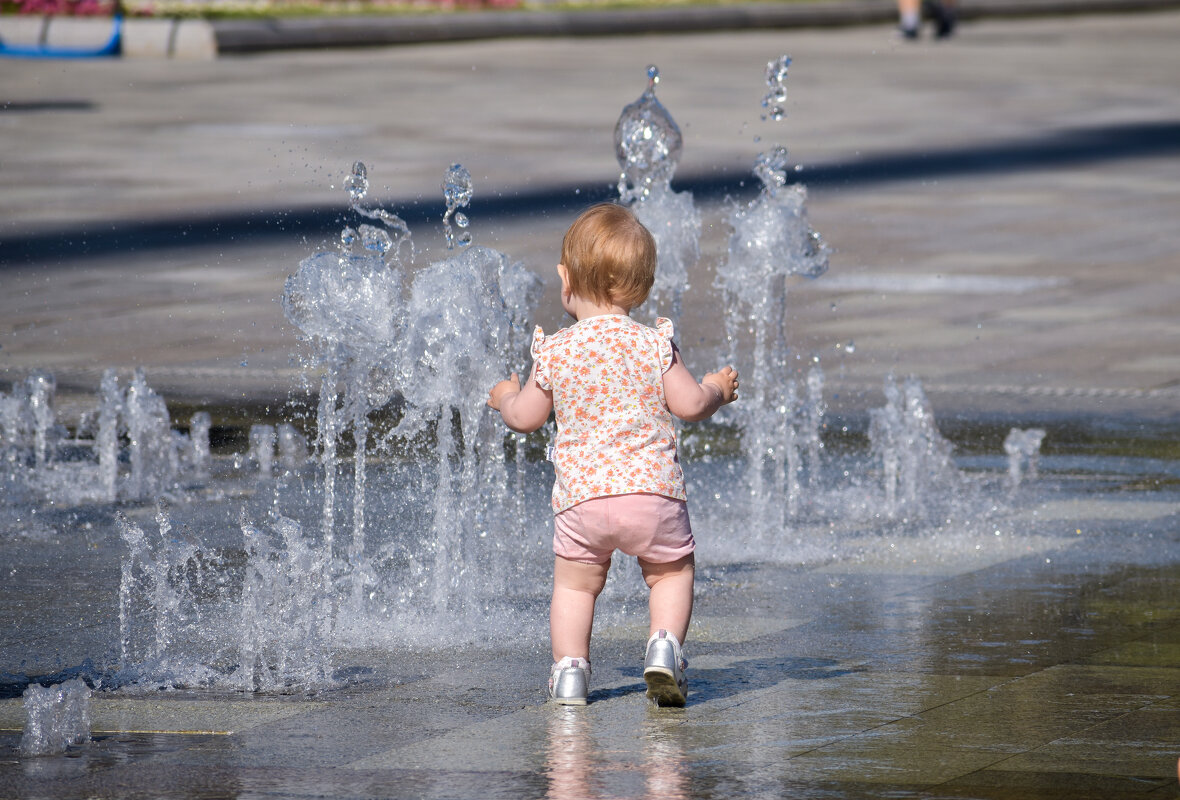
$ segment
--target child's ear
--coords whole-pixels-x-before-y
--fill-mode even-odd
[[[562,294],[564,296],[570,294],[570,285],[568,271],[567,267],[563,264],[559,263],[556,268],[561,281]]]

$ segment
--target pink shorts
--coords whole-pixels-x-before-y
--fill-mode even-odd
[[[695,546],[685,502],[655,494],[636,493],[592,498],[555,515],[554,553],[570,561],[599,564],[607,563],[616,549],[651,563],[670,563],[693,553]]]

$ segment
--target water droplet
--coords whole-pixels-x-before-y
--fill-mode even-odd
[[[787,99],[787,91],[785,82],[792,59],[785,55],[768,62],[766,69],[766,81],[769,89],[762,101],[762,107],[768,109],[769,116],[775,121],[779,121],[785,117],[786,113],[781,104],[785,103]]]
[[[351,174],[345,178],[344,185],[350,195],[351,202],[356,203],[361,201],[366,197],[369,187],[369,182],[367,178],[367,168],[363,162],[357,161],[353,165]]]
[[[772,192],[786,184],[786,169],[788,154],[787,148],[781,146],[777,146],[772,149],[759,155],[755,161],[754,172],[761,180],[765,188]]]
[[[367,218],[381,222],[387,230],[363,224],[354,229],[348,225],[340,233],[340,243],[342,254],[349,255],[358,241],[363,249],[380,253],[384,257],[392,253],[396,259],[401,245],[410,238],[409,228],[403,220],[395,214],[380,208],[370,208],[364,204],[370,185],[365,164],[357,160],[353,165],[350,175],[345,179],[344,184],[349,193],[351,208],[357,213]]]
[[[442,187],[447,207],[451,209],[467,206],[472,198],[473,194],[472,178],[468,170],[460,164],[451,164],[444,176]]]
[[[465,246],[471,243],[471,233],[466,233],[457,239],[452,228],[452,218],[459,227],[464,228],[469,224],[468,217],[457,210],[468,205],[473,196],[473,183],[469,171],[460,164],[451,164],[444,176],[442,186],[446,208],[443,218],[444,234],[448,249],[453,249],[456,245]]]
[[[679,127],[655,95],[655,87],[658,82],[658,70],[654,65],[648,67],[649,85],[639,99],[624,108],[616,124],[614,135],[616,157],[622,169],[618,185],[619,194],[625,203],[647,195],[651,187],[669,184],[680,157],[683,141]]]
[[[393,244],[392,238],[386,230],[372,226],[362,224],[359,229],[361,244],[364,249],[384,255],[392,248]]]

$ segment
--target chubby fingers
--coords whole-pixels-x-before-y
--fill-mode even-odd
[[[501,381],[492,387],[489,393],[487,405],[496,410],[500,410],[502,400],[506,394],[519,393],[520,389],[519,373],[512,372],[509,379]]]
[[[726,404],[736,399],[736,392],[738,384],[737,373],[732,367],[727,365],[714,373],[707,374],[702,382],[713,386],[719,391],[722,404]]]
[[[735,400],[738,398],[739,379],[739,375],[738,371],[728,364],[720,370],[720,375],[725,381],[727,385],[724,395],[726,404]]]

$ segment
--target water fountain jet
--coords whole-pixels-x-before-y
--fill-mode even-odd
[[[666,316],[676,324],[680,321],[684,294],[690,289],[689,270],[700,259],[701,216],[694,204],[691,192],[674,192],[670,184],[682,153],[683,139],[679,127],[656,96],[655,91],[660,79],[658,67],[652,65],[647,68],[648,86],[639,99],[624,107],[616,123],[614,137],[616,157],[622,170],[617,186],[621,201],[630,207],[656,240],[658,261],[655,281],[647,305],[654,315]]]

